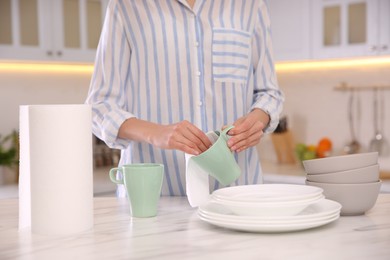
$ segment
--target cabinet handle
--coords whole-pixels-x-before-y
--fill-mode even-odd
[[[375,45],[373,45],[369,47],[369,51],[373,52],[377,51],[378,47]]]
[[[62,56],[62,51],[57,51],[57,56]]]
[[[387,51],[388,49],[388,45],[382,45],[381,47],[381,51]]]
[[[47,55],[50,56],[54,55],[53,54],[53,52],[51,51],[47,51]]]

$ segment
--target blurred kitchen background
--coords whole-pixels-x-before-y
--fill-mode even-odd
[[[389,142],[390,130],[390,0],[268,0],[271,18],[276,68],[279,84],[286,97],[283,116],[288,124],[278,133],[265,136],[258,148],[266,173],[283,176],[291,173],[304,174],[295,152],[297,144],[304,144],[313,150],[321,139],[331,140],[332,148],[329,155],[346,154],[345,146],[351,143],[353,134],[360,145],[360,152],[369,151],[371,141],[375,135],[374,109],[375,93],[378,93],[378,126],[383,136]],[[93,62],[108,0],[0,0],[0,140],[18,130],[19,124],[19,106],[29,104],[58,104],[83,103],[86,97],[93,68]],[[115,187],[107,178],[107,170],[118,162],[120,151],[112,150],[94,138],[94,169],[95,195],[112,194]],[[5,167],[5,162],[0,168],[0,197],[17,196],[17,167]],[[381,177],[387,179],[390,171],[390,153],[383,152],[380,157]],[[0,156],[12,146],[11,138],[0,146]],[[351,114],[354,133],[351,132]],[[352,109],[349,105],[352,99]]]

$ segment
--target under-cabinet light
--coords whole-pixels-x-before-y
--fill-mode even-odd
[[[365,66],[378,66],[385,65],[390,66],[390,57],[381,57],[379,58],[366,58],[356,59],[334,60],[307,61],[288,62],[284,62],[276,63],[275,67],[278,72],[288,71],[303,70],[318,70],[327,69],[358,68],[362,68]]]
[[[275,67],[278,72],[302,70],[316,70],[327,69],[350,68],[357,68],[365,66],[373,66],[390,65],[390,57],[382,57],[378,58],[347,59],[343,60],[331,60],[309,61],[283,62],[276,62]],[[0,63],[0,72],[39,72],[44,73],[48,72],[59,73],[87,73],[92,74],[94,65],[90,63],[82,64],[45,63],[35,63],[13,62],[4,61]]]
[[[0,62],[0,72],[30,72],[45,73],[49,72],[58,73],[87,73],[91,74],[93,71],[93,64],[71,64],[49,63],[28,63],[6,62]]]

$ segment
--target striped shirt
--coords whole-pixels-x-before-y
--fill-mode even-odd
[[[219,129],[225,125],[229,125],[255,108],[260,108],[269,114],[271,120],[264,132],[272,132],[278,124],[284,97],[278,87],[273,61],[272,52],[269,14],[265,0],[197,0],[192,10],[185,0],[111,0],[108,7],[95,62],[95,67],[86,103],[91,104],[93,108],[93,133],[111,148],[121,149],[120,165],[136,162],[157,162],[165,165],[165,174],[162,195],[185,195],[185,162],[184,153],[180,151],[159,149],[149,144],[126,140],[117,137],[119,128],[126,119],[133,117],[161,124],[172,124],[184,120],[188,120],[205,132]],[[235,155],[243,173],[234,185],[262,183],[261,169],[256,148],[252,147]],[[214,181],[210,183],[211,189],[219,189],[219,184]],[[125,195],[123,187],[118,187],[118,196]]]

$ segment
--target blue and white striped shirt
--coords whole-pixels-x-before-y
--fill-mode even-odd
[[[254,108],[260,108],[270,115],[271,120],[264,132],[272,132],[278,123],[284,97],[278,87],[273,61],[268,11],[265,0],[197,0],[192,10],[185,0],[111,0],[108,7],[95,62],[95,68],[87,100],[93,107],[93,130],[95,135],[106,142],[110,147],[122,150],[120,165],[136,162],[156,162],[165,164],[165,173],[162,195],[185,195],[185,162],[184,153],[176,150],[165,150],[156,148],[148,144],[121,139],[117,137],[119,128],[126,119],[133,117],[161,124],[172,124],[184,120],[190,121],[205,132],[219,129],[224,125],[231,124]],[[256,148],[252,147],[235,155],[243,173],[235,185],[244,184],[262,183],[261,170]],[[219,188],[217,182],[211,182],[212,189]]]

